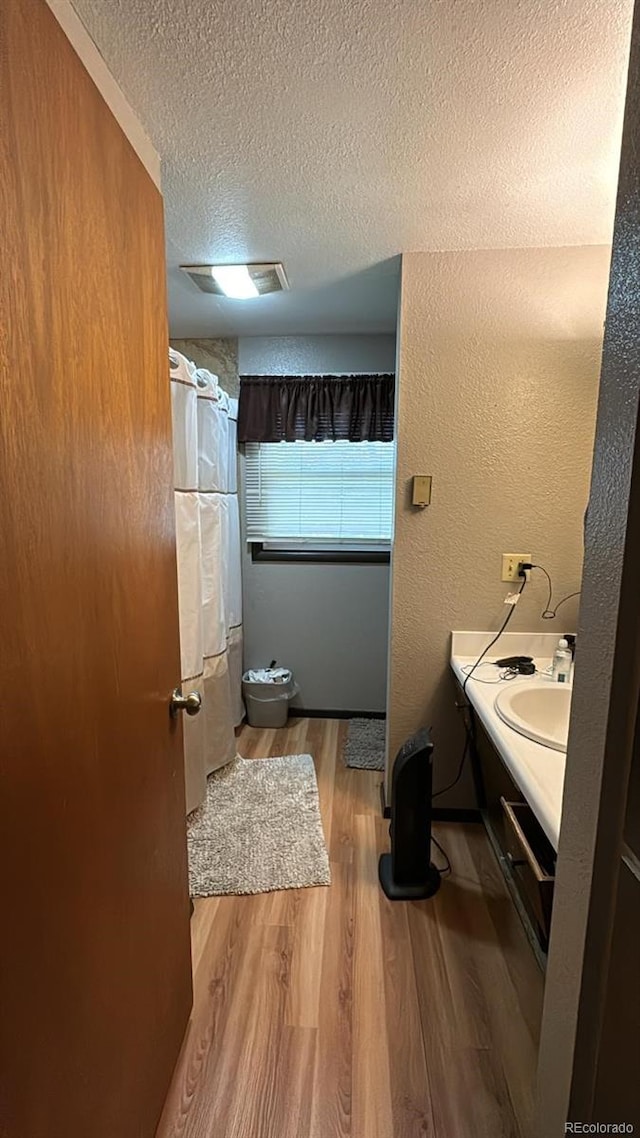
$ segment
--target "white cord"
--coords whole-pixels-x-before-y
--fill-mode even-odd
[[[471,670],[477,670],[477,667],[494,667],[498,666],[492,661],[485,661],[477,666],[472,664],[461,667],[463,672],[468,678],[474,682],[487,684],[493,686],[497,685],[505,681],[509,681],[517,677],[519,673],[515,672],[511,669],[505,668],[500,671],[497,679],[491,680],[486,680],[471,674]]]

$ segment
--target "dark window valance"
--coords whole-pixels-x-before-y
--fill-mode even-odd
[[[241,378],[238,420],[238,442],[323,441],[392,441],[394,432],[394,399],[395,377],[391,374],[371,375],[311,376],[246,376]]]

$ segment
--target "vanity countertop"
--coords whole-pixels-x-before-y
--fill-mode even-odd
[[[503,722],[493,706],[498,692],[507,686],[522,685],[541,680],[539,675],[511,680],[499,680],[498,670],[491,662],[508,655],[525,654],[532,656],[540,674],[550,665],[560,634],[533,634],[505,633],[473,674],[466,686],[466,695],[475,710],[512,778],[526,799],[554,848],[558,848],[566,754],[525,738]],[[491,638],[491,633],[453,632],[451,666],[459,682],[463,684],[467,673]]]

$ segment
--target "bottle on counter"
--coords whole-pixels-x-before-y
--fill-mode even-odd
[[[554,682],[570,684],[573,657],[567,641],[563,637],[559,642],[553,659],[552,672],[552,678]]]

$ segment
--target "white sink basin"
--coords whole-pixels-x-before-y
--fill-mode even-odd
[[[548,680],[521,684],[501,690],[495,698],[495,710],[507,725],[525,737],[559,751],[566,751],[572,691],[571,686],[557,683]]]

